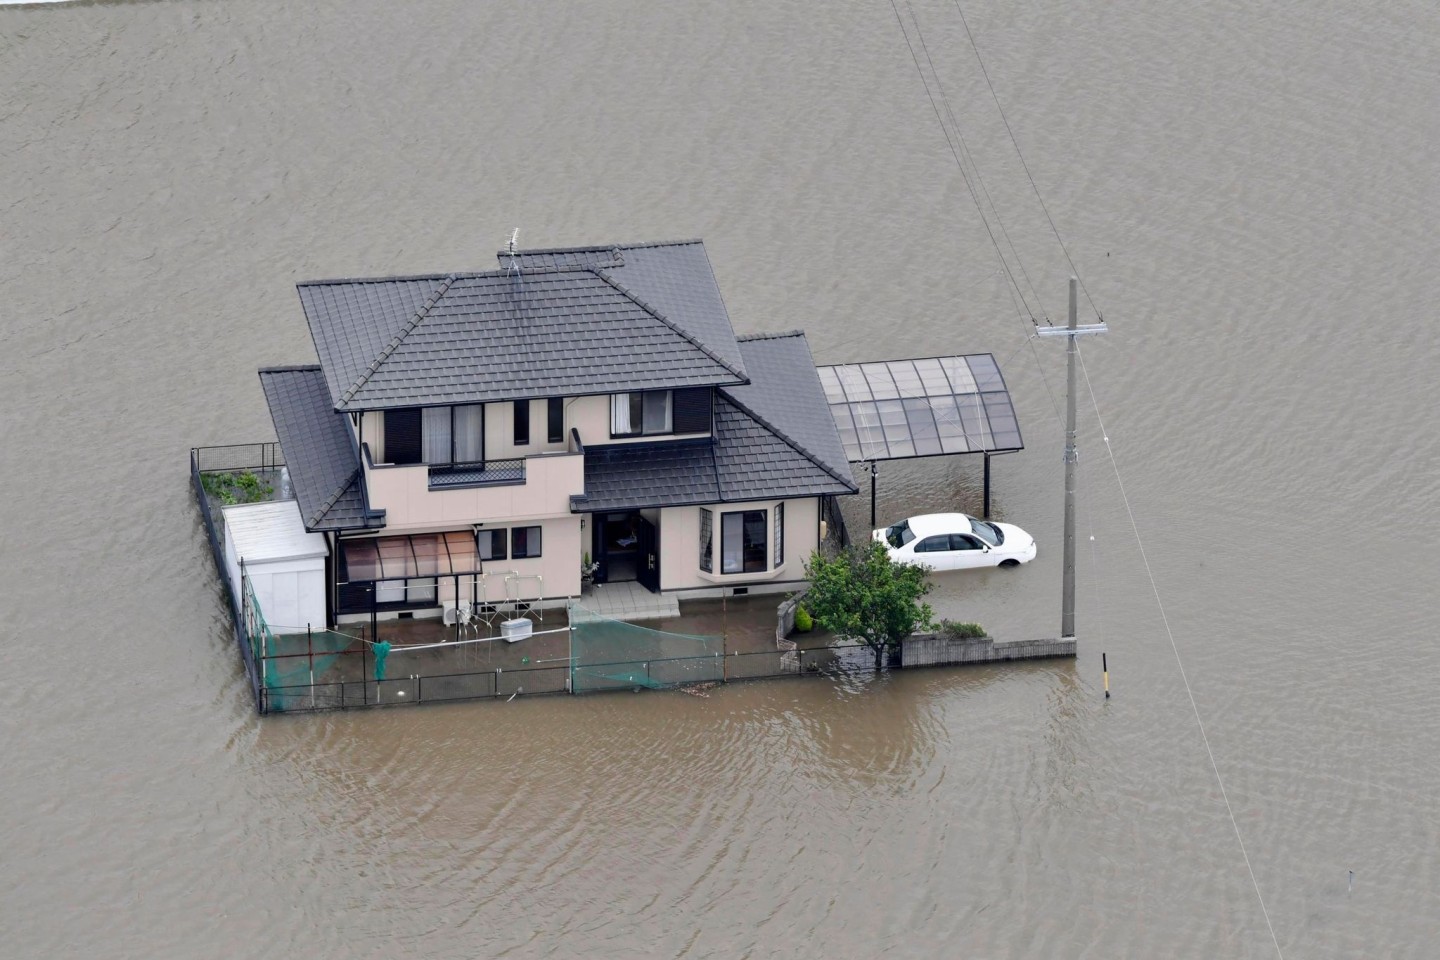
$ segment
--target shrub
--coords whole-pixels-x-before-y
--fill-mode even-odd
[[[802,604],[795,609],[794,627],[797,632],[806,633],[810,632],[814,626],[813,618]]]
[[[942,635],[949,639],[965,640],[983,638],[987,636],[985,629],[980,624],[972,622],[955,622],[943,619],[940,624],[940,631]]]

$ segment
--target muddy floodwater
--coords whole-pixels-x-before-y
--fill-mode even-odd
[[[1069,272],[950,0],[815,2],[140,1],[0,6],[0,879],[0,954],[12,958],[371,957],[1343,958],[1433,956],[1440,941],[1440,560],[1440,330],[1439,25],[1432,3],[969,2],[963,10],[1029,169],[1083,279],[1111,332],[1084,342],[1082,378],[1078,656],[1074,661],[729,685],[700,698],[655,691],[257,719],[187,479],[189,446],[273,439],[256,368],[314,361],[294,284],[302,279],[485,269],[513,227],[530,247],[703,237],[738,333],[805,328],[819,363],[991,351],[1016,398],[1026,450],[994,461],[995,514],[1036,534],[1041,556],[1020,570],[937,577],[935,609],[1013,640],[1055,635],[1059,618],[1063,345],[1030,332],[1064,313]],[[980,506],[980,462],[942,457],[880,466],[879,518]],[[955,119],[985,183],[977,191],[1025,300],[1010,285],[936,118]],[[852,533],[869,528],[868,482],[845,508]],[[1101,694],[1101,652],[1110,660],[1113,699]]]

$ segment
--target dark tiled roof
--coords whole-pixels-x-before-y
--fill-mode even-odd
[[[301,284],[299,290],[334,407],[365,409],[739,383],[745,379],[741,354],[702,245],[695,241],[675,244],[518,252],[519,269],[433,277],[329,281]]]
[[[794,331],[779,334],[760,334],[739,338],[739,345],[751,382],[747,385],[725,387],[720,391],[748,414],[836,479],[856,491],[849,464],[803,332]]]
[[[585,512],[631,509],[642,507],[753,501],[763,499],[855,493],[854,483],[843,481],[722,395],[715,404],[715,439],[625,444],[587,448],[585,458],[586,498],[573,501],[572,508]]]
[[[585,455],[585,498],[572,500],[572,506],[582,512],[664,505],[677,505],[720,502],[722,498],[716,475],[714,444],[708,439],[702,440],[623,444],[587,448]]]
[[[323,375],[318,366],[261,369],[260,378],[307,531],[352,529],[379,525],[374,521],[368,522],[359,460],[343,415],[333,410]]]

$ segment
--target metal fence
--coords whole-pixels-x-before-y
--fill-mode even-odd
[[[246,670],[247,678],[258,707],[260,703],[260,681],[254,652],[245,632],[241,599],[235,595],[225,564],[223,539],[215,518],[210,499],[202,483],[202,463],[213,462],[213,458],[206,455],[206,451],[229,451],[239,448],[226,447],[222,448],[192,448],[190,453],[192,486],[210,545],[215,568],[231,610],[234,638]],[[274,444],[245,445],[262,458],[267,451],[254,451],[256,447],[276,447],[274,456],[278,456],[278,445]]]
[[[518,697],[567,693],[661,689],[677,690],[751,680],[806,677],[831,678],[874,673],[874,655],[867,646],[835,645],[793,650],[734,651],[703,656],[629,660],[578,667],[572,662],[556,665],[450,673],[416,673],[382,679],[319,679],[315,682],[280,686],[267,683],[258,688],[257,700],[262,714],[304,712],[474,700],[512,700]],[[576,688],[573,679],[577,671],[606,676],[606,684],[588,682]],[[373,659],[363,647],[346,652],[346,656],[362,658],[358,669],[367,670]]]
[[[412,674],[379,680],[369,679],[339,680],[284,686],[261,686],[259,698],[260,712],[264,714],[280,712],[288,713],[486,699],[513,699],[518,696],[564,693],[569,690],[569,666],[563,665],[439,674]]]

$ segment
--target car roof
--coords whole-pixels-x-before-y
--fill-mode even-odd
[[[970,517],[962,513],[938,513],[911,517],[906,519],[911,531],[918,537],[924,537],[936,534],[970,531]]]

